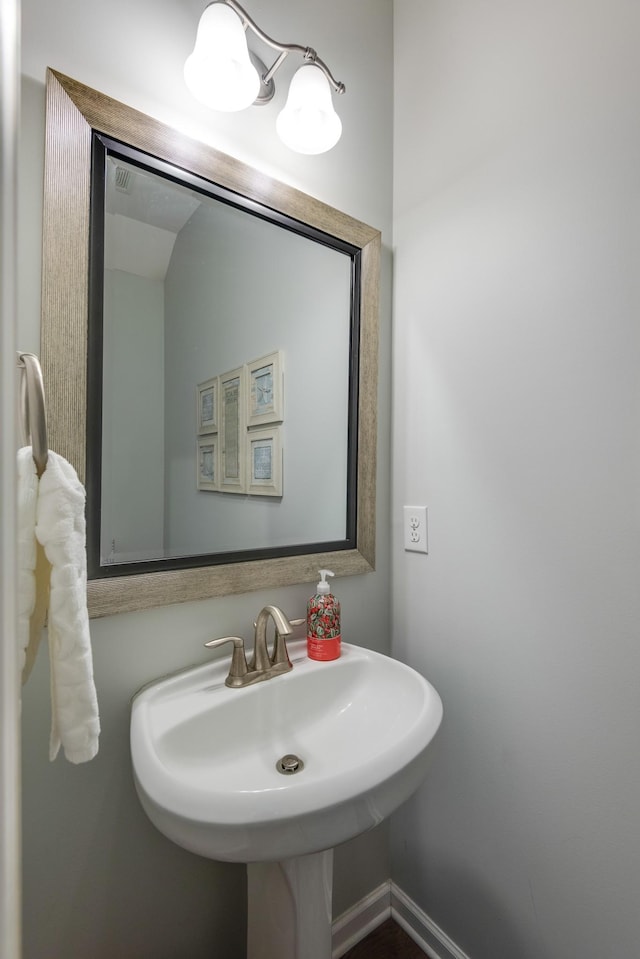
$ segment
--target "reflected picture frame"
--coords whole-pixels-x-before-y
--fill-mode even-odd
[[[218,392],[219,388],[218,377],[216,376],[197,385],[196,393],[196,402],[197,432],[199,435],[218,432]]]
[[[244,493],[246,489],[245,466],[246,372],[246,367],[242,366],[219,376],[220,421],[221,425],[219,454],[220,466],[220,475],[219,490],[223,492]]]
[[[283,358],[282,351],[278,350],[252,361],[247,364],[248,392],[248,413],[247,422],[250,427],[270,423],[281,422],[284,417],[284,409]]]
[[[246,438],[247,480],[247,492],[252,495],[282,497],[282,460],[283,452],[282,447],[281,428],[278,424],[268,428],[248,430]]]
[[[211,434],[197,439],[197,474],[196,483],[198,491],[219,491],[219,443],[217,434]]]

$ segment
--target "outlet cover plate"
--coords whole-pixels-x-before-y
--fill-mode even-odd
[[[427,522],[427,506],[404,506],[403,511],[403,525],[404,547],[405,551],[412,551],[424,553],[428,553]]]

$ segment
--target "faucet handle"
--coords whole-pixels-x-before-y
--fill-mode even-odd
[[[216,648],[232,641],[234,647],[229,672],[224,684],[230,687],[239,687],[245,684],[244,679],[248,672],[248,668],[244,646],[244,640],[236,635],[208,641],[203,645],[208,648]]]

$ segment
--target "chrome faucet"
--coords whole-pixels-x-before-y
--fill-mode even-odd
[[[281,610],[277,607],[269,605],[264,607],[259,613],[255,623],[255,632],[253,656],[249,668],[263,672],[270,671],[275,664],[275,658],[276,650],[280,653],[279,665],[284,666],[278,670],[278,673],[292,668],[288,655],[285,637],[293,632],[292,626]],[[276,631],[272,657],[268,653],[266,635],[269,616],[273,619]]]
[[[239,688],[272,678],[290,670],[292,666],[287,650],[286,639],[293,631],[293,627],[303,623],[305,619],[289,620],[278,607],[268,605],[261,610],[254,624],[255,631],[253,655],[250,664],[247,663],[243,639],[235,636],[212,640],[204,644],[208,648],[215,648],[231,641],[234,646],[229,673],[225,681],[226,685],[233,688]],[[272,651],[269,655],[267,644],[267,624],[270,617],[275,624],[275,636]]]

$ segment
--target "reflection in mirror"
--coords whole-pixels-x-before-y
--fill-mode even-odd
[[[349,461],[350,369],[352,282],[358,249],[303,232],[298,224],[283,225],[213,194],[211,185],[202,182],[200,191],[169,178],[140,155],[136,164],[102,136],[94,147],[94,178],[98,167],[106,173],[102,318],[98,302],[91,318],[102,327],[102,445],[89,453],[101,458],[101,511],[100,566],[191,556],[265,551],[355,541],[355,530],[348,528],[350,477],[356,460]],[[212,382],[204,398],[213,401],[215,381],[228,370],[240,370],[242,422],[234,403],[234,429],[219,430],[230,408],[219,389],[219,415],[201,426],[195,401],[198,385]],[[279,355],[277,388],[282,408],[251,415],[251,370],[255,359],[273,354],[276,346]],[[263,405],[273,392],[273,371],[256,369],[267,384],[256,397]],[[237,484],[225,488],[244,495],[226,495],[218,477],[225,462]],[[205,488],[198,481],[199,448],[205,452],[209,472]],[[270,444],[257,426],[271,425],[278,443]],[[260,476],[253,475],[257,453],[261,454]],[[268,481],[279,474],[275,498]],[[256,433],[263,439],[256,451]]]
[[[90,556],[89,609],[93,616],[216,595],[315,580],[320,566],[345,576],[373,569],[375,545],[375,473],[379,232],[62,75],[48,71],[44,226],[42,360],[48,390],[51,443],[71,461],[87,485],[88,548]]]

